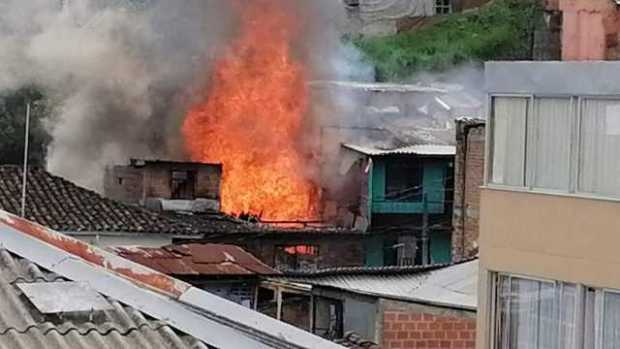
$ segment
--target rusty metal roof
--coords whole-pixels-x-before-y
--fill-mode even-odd
[[[136,310],[143,317],[153,318],[156,326],[150,330],[160,330],[160,325],[190,336],[203,343],[219,348],[244,348],[337,349],[343,347],[302,330],[251,310],[149,268],[13,215],[5,211],[0,211],[0,245],[12,254],[29,261],[33,267],[26,267],[28,271],[38,268],[53,273],[53,277],[84,283],[97,292],[118,303]],[[41,338],[30,331],[39,328],[27,322],[18,323],[20,331],[5,329],[4,334],[11,336],[21,335],[30,336],[36,345],[14,346],[19,348],[34,347],[46,347],[38,342],[51,343],[53,338]],[[98,335],[90,330],[89,317],[76,320],[84,325],[83,334]],[[43,336],[53,336],[58,331],[46,329],[51,325],[40,319]],[[5,269],[0,268],[0,283],[15,279]],[[8,297],[9,306],[5,311],[25,311],[16,306],[17,299]],[[141,344],[133,345],[118,343],[106,346],[124,348],[145,347]],[[76,331],[62,328],[62,335],[77,335]],[[111,339],[116,338],[116,332],[105,330],[99,336],[112,335]],[[175,347],[162,338],[159,347]],[[0,325],[4,324],[2,316],[10,316],[0,311]],[[76,346],[60,344],[59,348],[72,348]],[[128,329],[124,334],[133,334],[135,330]],[[128,321],[122,314],[118,321]],[[144,326],[139,324],[139,330],[149,330]],[[30,319],[26,314],[23,319]]]
[[[115,247],[110,250],[122,257],[169,275],[178,276],[241,276],[264,275],[276,275],[280,273],[267,265],[238,246],[222,244],[206,244],[192,243],[181,245],[171,245],[159,248],[139,247]]]

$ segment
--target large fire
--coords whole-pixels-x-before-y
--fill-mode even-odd
[[[264,220],[313,219],[316,215],[317,189],[308,178],[306,171],[308,159],[300,149],[304,120],[308,110],[308,92],[306,84],[306,71],[302,63],[294,58],[290,47],[300,34],[300,28],[295,18],[285,8],[295,2],[287,0],[241,0],[234,3],[241,19],[240,33],[223,57],[215,65],[206,94],[206,100],[190,109],[183,126],[183,132],[187,148],[193,160],[222,163],[224,170],[221,189],[222,211],[234,214],[247,213],[259,216]]]

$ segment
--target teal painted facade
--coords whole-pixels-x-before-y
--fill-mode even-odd
[[[369,180],[369,189],[371,199],[369,202],[370,216],[376,213],[387,214],[385,213],[406,214],[424,214],[424,204],[422,200],[418,202],[402,202],[386,200],[385,196],[386,188],[386,164],[391,161],[404,161],[401,159],[397,159],[389,157],[380,157],[378,158],[373,158],[373,165]],[[423,194],[428,198],[428,214],[445,214],[445,184],[451,160],[429,159],[410,157],[410,161],[420,161],[423,165]]]
[[[405,161],[419,162],[422,169],[422,197],[427,197],[427,211],[430,216],[441,215],[450,215],[448,211],[450,206],[446,201],[446,192],[452,189],[446,187],[448,176],[452,176],[452,170],[453,158],[449,157],[443,158],[428,158],[412,156],[386,157],[372,157],[372,167],[368,174],[368,214],[370,225],[369,233],[373,231],[373,215],[405,215],[420,216],[424,214],[425,209],[423,200],[408,202],[386,199],[387,175],[386,168],[390,162]],[[375,267],[391,265],[395,262],[391,246],[397,243],[398,238],[394,235],[370,234],[365,242],[365,265]],[[449,263],[451,259],[451,231],[432,231],[430,235],[430,253],[431,263]]]

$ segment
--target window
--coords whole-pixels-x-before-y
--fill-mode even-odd
[[[421,202],[423,198],[423,168],[421,163],[417,161],[413,162],[404,160],[399,161],[386,162],[386,172],[385,201],[412,202]]]
[[[493,156],[492,183],[516,186],[524,186],[524,169],[526,126],[526,120],[529,101],[527,98],[495,97],[494,104],[492,124],[493,130]]]
[[[448,14],[452,12],[452,6],[451,4],[452,0],[435,0],[435,14],[439,15],[442,14]]]
[[[194,173],[191,171],[185,171],[175,170],[171,172],[171,199],[186,200],[191,200],[195,199],[195,186]]]
[[[546,190],[573,193],[577,192],[612,197],[620,197],[620,159],[617,155],[620,151],[620,100],[573,97],[499,97],[492,98],[491,131],[491,159],[489,171],[489,182],[497,185],[528,188],[532,190]]]
[[[497,278],[494,341],[494,349],[608,349],[620,347],[620,294],[603,290],[588,288],[582,285],[549,281],[533,280],[519,277],[502,275]]]
[[[620,195],[620,152],[620,100],[602,100],[588,99],[583,102],[581,121],[581,160],[579,176],[579,190],[583,192],[614,196]]]
[[[276,269],[283,271],[302,270],[314,270],[317,268],[319,252],[318,246],[312,245],[290,245],[286,246],[277,246],[276,249],[275,263]]]

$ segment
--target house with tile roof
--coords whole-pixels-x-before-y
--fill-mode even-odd
[[[233,303],[151,269],[4,211],[0,211],[0,296],[0,346],[8,348],[207,348],[233,349],[244,348],[337,349],[341,346]]]
[[[201,237],[205,231],[218,232],[242,231],[250,224],[225,217],[210,217],[201,221],[199,226],[190,221],[190,217],[183,215],[164,215],[141,207],[123,203],[106,198],[93,191],[86,189],[60,177],[53,175],[40,167],[30,167],[28,171],[26,193],[25,218],[92,244],[101,246],[120,245],[161,246],[169,244],[176,238],[192,239]],[[19,215],[22,191],[22,167],[3,164],[0,168],[0,209]]]

